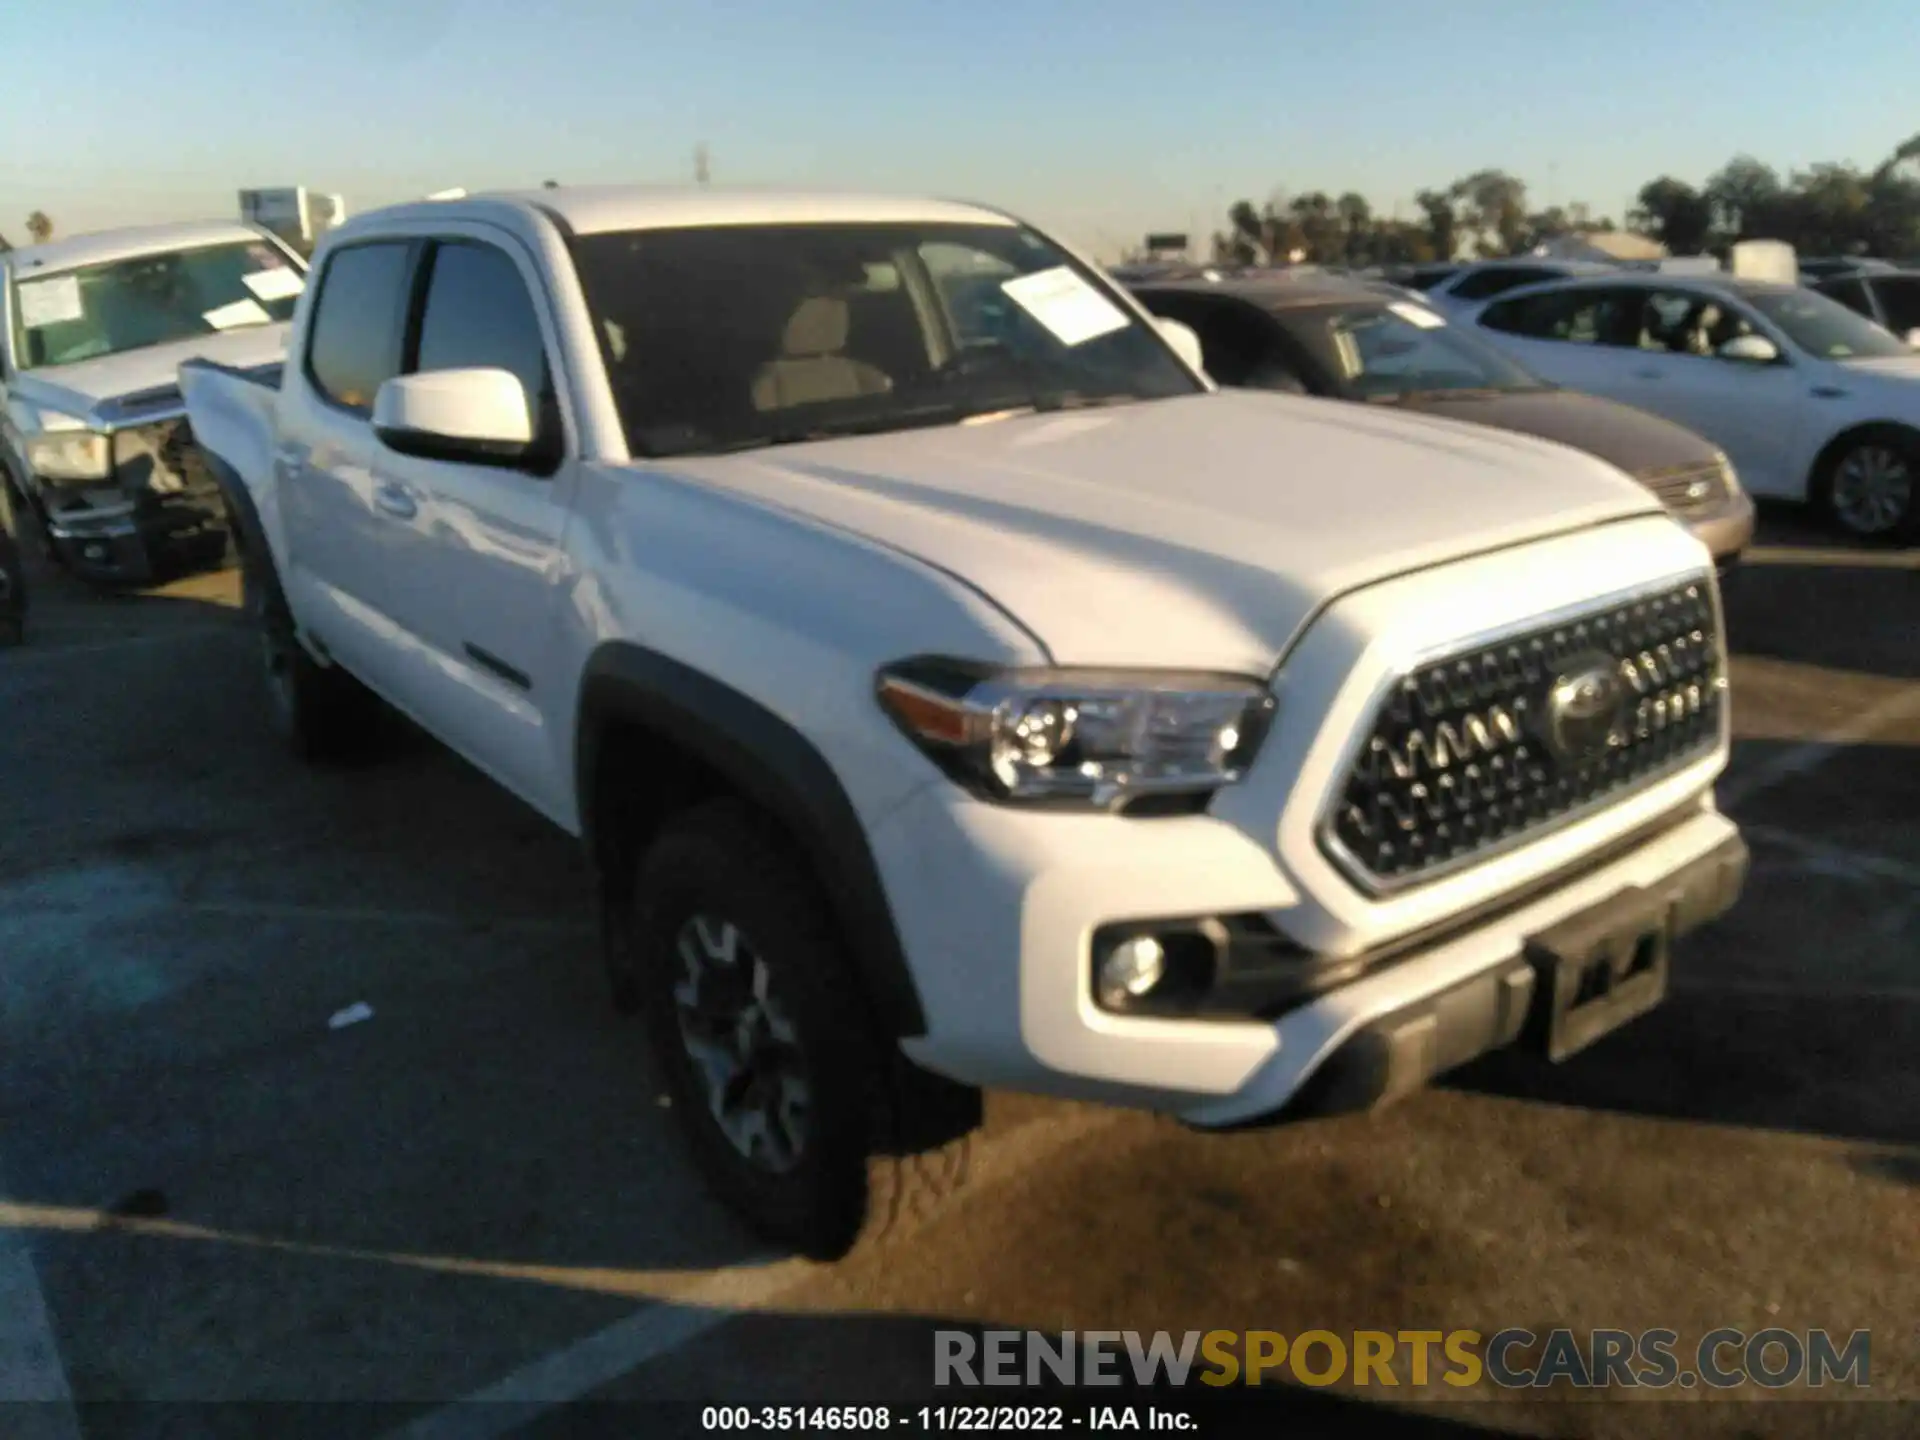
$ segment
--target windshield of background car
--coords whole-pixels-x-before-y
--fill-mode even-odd
[[[1413,393],[1455,390],[1512,390],[1545,388],[1545,382],[1472,337],[1457,330],[1420,305],[1316,307],[1311,311],[1281,311],[1282,324],[1313,351],[1347,397],[1363,399],[1385,399]]]
[[[1833,360],[1911,356],[1915,352],[1908,344],[1874,322],[1826,296],[1805,289],[1745,290],[1741,298],[1780,328],[1800,348],[1817,357]]]
[[[586,236],[573,242],[577,269],[601,341],[612,390],[631,451],[651,458],[949,423],[1010,410],[1146,401],[1204,390],[1156,332],[1064,253],[1031,231],[1012,225],[838,223],[665,229]]]
[[[21,369],[63,365],[242,327],[290,319],[306,278],[281,250],[263,240],[223,243],[186,250],[161,252],[48,274],[18,276],[13,292],[14,348]]]

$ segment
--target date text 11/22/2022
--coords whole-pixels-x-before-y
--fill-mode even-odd
[[[1195,1432],[1195,1418],[1181,1410],[1124,1405],[1080,1406],[957,1405],[894,1409],[886,1406],[705,1406],[702,1412],[702,1428],[707,1431],[876,1434],[897,1430],[908,1435],[960,1432],[1000,1433],[1021,1432],[1115,1431]]]

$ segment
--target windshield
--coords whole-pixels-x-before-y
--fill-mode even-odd
[[[1293,335],[1312,348],[1345,397],[1369,400],[1388,400],[1414,394],[1460,391],[1509,391],[1547,388],[1546,383],[1480,341],[1452,327],[1422,305],[1397,303],[1281,311],[1279,317]]]
[[[948,423],[1010,411],[1135,402],[1200,392],[1204,388],[1173,356],[1160,336],[1052,244],[1018,225],[888,223],[703,227],[604,234],[575,240],[576,261],[630,449],[643,457],[707,452]]]
[[[1909,345],[1874,322],[1826,296],[1805,289],[1744,291],[1742,298],[1781,329],[1795,345],[1817,357],[1834,360],[1911,356],[1915,353]]]
[[[16,280],[12,308],[15,321],[15,353],[23,370],[87,360],[245,326],[290,319],[305,277],[282,250],[263,240],[219,244],[189,250],[154,253],[48,275],[34,275]]]

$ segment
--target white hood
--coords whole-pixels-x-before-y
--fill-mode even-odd
[[[780,447],[733,456],[665,461],[663,468],[834,524],[920,557],[981,589],[1029,628],[1061,664],[1169,664],[1265,673],[1317,609],[1337,595],[1390,576],[1627,516],[1661,512],[1651,493],[1602,461],[1560,445],[1483,427],[1320,400],[1231,391],[1113,408]]]
[[[271,363],[284,357],[290,326],[285,322],[215,333],[64,365],[37,368],[20,373],[11,384],[11,398],[84,419],[104,419],[102,412],[124,397],[177,389],[177,369],[185,358],[203,357],[240,368]]]

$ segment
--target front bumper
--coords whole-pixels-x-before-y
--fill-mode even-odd
[[[131,509],[101,516],[78,510],[53,510],[48,514],[48,534],[62,563],[76,574],[102,583],[139,584],[153,581],[175,567],[207,563],[225,553],[228,541],[225,514],[216,497],[141,496]]]
[[[1282,1109],[1286,1119],[1373,1109],[1421,1088],[1439,1076],[1492,1051],[1510,1046],[1541,1025],[1546,997],[1542,958],[1524,951],[1521,955],[1361,1026],[1333,1053]],[[1650,906],[1667,915],[1667,940],[1677,940],[1726,913],[1739,898],[1749,864],[1746,842],[1736,834],[1651,887],[1627,886],[1579,919],[1628,926]],[[1596,1000],[1589,1024],[1600,1033],[1632,1017],[1642,998],[1623,989],[1609,999]]]
[[[1168,916],[1264,916],[1285,937],[1302,899],[1265,851],[1237,828],[1205,815],[1117,824],[1109,817],[1029,816],[955,799],[943,787],[921,792],[889,817],[874,839],[930,1023],[927,1034],[901,1042],[916,1062],[960,1081],[1164,1111],[1204,1128],[1240,1125],[1279,1113],[1324,1069],[1341,1103],[1387,1099],[1518,1035],[1530,989],[1519,991],[1535,937],[1634,890],[1673,894],[1676,934],[1695,928],[1730,906],[1739,889],[1739,833],[1704,794],[1640,819],[1630,833],[1531,887],[1419,933],[1349,954],[1298,951],[1301,973],[1312,981],[1262,1015],[1175,1017],[1111,1013],[1093,999],[1094,941],[1107,926]]]

